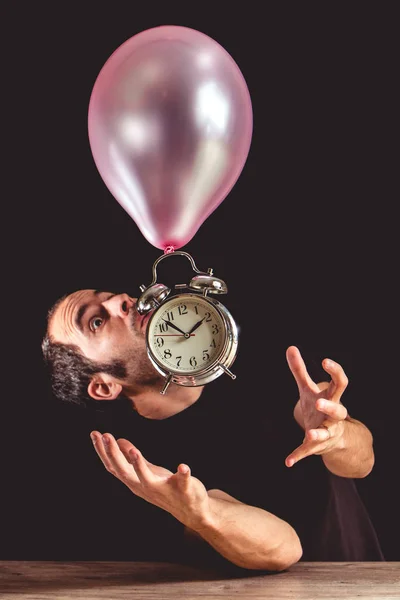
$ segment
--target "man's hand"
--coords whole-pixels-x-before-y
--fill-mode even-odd
[[[95,448],[106,469],[125,484],[134,494],[168,512],[185,525],[190,528],[195,530],[201,527],[207,520],[209,509],[209,498],[206,489],[200,480],[191,476],[190,468],[184,464],[179,465],[176,473],[155,465],[146,460],[140,452],[132,443],[125,439],[116,440],[111,434],[107,433],[102,437],[99,432],[93,431],[91,437]],[[108,439],[108,443],[102,442]]]
[[[211,490],[207,492],[203,484],[190,474],[188,465],[180,464],[176,473],[152,464],[146,460],[137,448],[126,439],[115,440],[111,434],[107,433],[102,437],[98,431],[92,431],[91,436],[96,450],[106,469],[125,484],[134,494],[165,510],[211,545],[214,549],[227,559],[240,567],[254,569],[284,570],[300,559],[302,552],[301,543],[294,529],[283,520],[259,508],[246,505],[220,490]],[[109,440],[108,444],[103,443],[103,439]]]
[[[308,373],[304,362],[299,351],[296,347],[290,346],[286,353],[288,364],[296,380],[299,391],[299,399],[298,406],[300,420],[305,431],[305,437],[301,446],[294,450],[286,459],[285,464],[290,467],[300,460],[313,454],[322,455],[344,446],[344,440],[345,420],[348,415],[347,410],[340,402],[341,397],[347,386],[348,380],[342,368],[339,364],[327,359],[322,360],[323,369],[331,376],[331,382],[318,384],[313,381]]]

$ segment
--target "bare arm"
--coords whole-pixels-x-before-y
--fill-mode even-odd
[[[322,455],[322,459],[327,468],[336,475],[351,478],[361,478],[365,477],[371,472],[374,465],[373,437],[369,429],[363,423],[348,416],[343,422],[344,426],[341,441],[338,446],[326,454]]]
[[[198,534],[223,556],[237,566],[250,569],[273,570],[284,570],[299,560],[302,554],[301,544],[295,531],[288,523],[262,509],[241,503],[222,491],[214,490],[208,492],[200,480],[192,476],[189,467],[183,463],[179,465],[176,473],[148,462],[132,443],[124,439],[115,440],[111,433],[104,434],[109,443],[105,445],[99,432],[92,432],[92,438],[97,452],[107,470],[119,479],[136,495],[168,512],[184,525]]]
[[[302,552],[300,541],[294,529],[286,522],[266,511],[259,508],[247,505],[220,490],[208,490],[210,515],[195,531],[203,540],[207,542],[219,553],[233,563],[241,567],[252,569],[262,569],[280,571],[289,567],[301,558]]]

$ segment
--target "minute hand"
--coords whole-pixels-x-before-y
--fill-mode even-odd
[[[188,333],[188,335],[192,334],[202,323],[205,319],[207,317],[204,317],[204,318],[197,322]]]

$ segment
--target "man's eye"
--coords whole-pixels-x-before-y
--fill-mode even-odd
[[[94,317],[96,318],[91,319],[90,324],[90,329],[93,331],[95,331],[100,328],[103,322],[103,319],[99,317]]]

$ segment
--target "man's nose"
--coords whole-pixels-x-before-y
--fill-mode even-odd
[[[134,300],[126,294],[119,294],[110,298],[102,303],[111,315],[123,318],[128,316],[131,308],[134,304]]]

